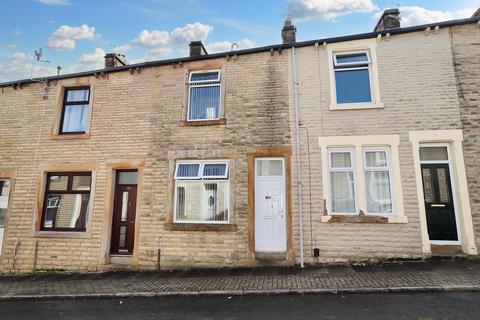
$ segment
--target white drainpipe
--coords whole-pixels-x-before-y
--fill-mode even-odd
[[[303,236],[302,197],[302,185],[301,164],[300,155],[301,157],[300,146],[300,122],[298,96],[298,83],[297,78],[296,59],[296,55],[295,48],[296,47],[292,46],[291,51],[293,87],[294,89],[294,97],[295,119],[296,149],[297,170],[298,192],[298,212],[299,234],[300,260],[300,264],[301,268],[304,268]]]

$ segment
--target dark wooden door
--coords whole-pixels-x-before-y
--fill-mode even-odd
[[[451,184],[449,168],[448,164],[421,164],[422,175],[428,231],[430,240],[454,241],[458,240],[453,198]]]
[[[111,254],[130,255],[133,253],[135,230],[136,207],[137,185],[118,185],[117,183],[115,193],[115,200],[112,225],[111,250]]]

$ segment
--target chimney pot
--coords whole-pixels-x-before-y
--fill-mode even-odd
[[[206,50],[201,41],[191,41],[189,45],[190,49],[189,54],[190,57],[194,57],[208,54]]]
[[[374,29],[375,32],[380,31],[392,29],[399,28],[401,27],[400,22],[400,12],[398,8],[395,8],[391,9],[385,9],[378,21]]]
[[[292,22],[292,20],[290,16],[288,16],[285,20],[281,35],[282,35],[282,43],[284,44],[295,43],[296,41],[296,29]]]
[[[104,56],[105,60],[105,68],[113,68],[127,65],[128,63],[125,56],[126,55],[114,53],[108,53]]]

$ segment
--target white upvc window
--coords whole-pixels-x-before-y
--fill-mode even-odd
[[[330,197],[331,201],[330,206],[333,214],[355,214],[357,206],[356,201],[355,173],[354,152],[352,148],[329,148],[328,153],[329,183]]]
[[[389,148],[372,148],[363,148],[363,164],[365,184],[366,204],[367,213],[377,215],[392,215],[394,206],[393,202],[392,169],[390,153]]]
[[[373,103],[373,96],[371,78],[371,67],[372,61],[369,53],[366,49],[365,51],[343,52],[334,52],[333,56],[335,79],[336,104]]]
[[[175,172],[174,222],[179,223],[229,223],[230,192],[229,164],[228,160],[205,160],[201,161],[181,161],[177,162]]]
[[[221,70],[205,70],[201,71],[193,71],[189,73],[188,88],[188,102],[187,121],[219,120],[221,116]]]

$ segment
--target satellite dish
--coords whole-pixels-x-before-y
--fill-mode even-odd
[[[42,56],[42,48],[38,48],[40,49],[34,53],[37,61],[41,61],[40,60]]]

